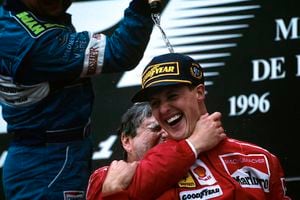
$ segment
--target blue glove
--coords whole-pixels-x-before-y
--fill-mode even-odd
[[[132,0],[130,3],[129,7],[138,13],[142,15],[149,16],[151,15],[151,11],[150,6],[148,2],[148,0]]]

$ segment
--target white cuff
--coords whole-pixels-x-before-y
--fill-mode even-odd
[[[89,77],[97,75],[101,73],[104,61],[104,55],[106,43],[106,36],[102,34],[98,33],[89,33],[90,37],[90,40],[87,48],[85,52],[84,64],[82,72],[80,76],[81,77]]]
[[[194,153],[196,160],[198,156],[198,155],[196,150],[193,144],[187,139],[186,140],[186,141],[190,147],[191,149]]]

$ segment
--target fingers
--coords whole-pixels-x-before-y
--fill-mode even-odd
[[[135,162],[127,163],[131,169],[135,170],[138,165],[139,162],[133,161]]]
[[[223,115],[219,112],[215,112],[211,114],[207,113],[203,114],[200,118],[201,120],[208,119],[212,119],[214,121],[220,121],[222,116]]]
[[[220,140],[222,140],[227,137],[227,136],[223,127],[221,125],[218,129],[219,137],[220,135]]]
[[[122,160],[119,161],[115,160],[113,161],[112,161],[108,170],[107,175],[104,181],[102,189],[102,195],[105,196],[112,194],[125,189],[128,187],[135,173],[135,171],[138,165],[138,162],[136,162],[128,163]]]
[[[201,116],[199,120],[197,122],[192,134],[188,139],[195,148],[198,153],[209,150],[215,146],[226,137],[226,135],[224,129],[222,125],[221,118],[222,116],[220,112],[215,112],[211,114],[207,113]]]
[[[122,166],[126,165],[126,162],[122,160],[117,161],[119,160],[115,160],[111,162],[110,168],[122,168]]]
[[[110,167],[109,167],[111,172],[112,170],[116,169],[115,170],[119,169],[123,170],[121,169],[128,170],[135,170],[136,166],[137,168],[138,162],[134,161],[136,162],[128,163],[123,160],[114,160],[113,162],[112,160]]]
[[[222,114],[219,112],[215,112],[210,115],[208,116],[211,117],[214,121],[221,120]]]
[[[201,114],[200,119],[204,119],[208,117],[209,115],[209,113],[206,113],[202,115]]]
[[[220,140],[222,140],[226,138],[227,137],[226,133],[221,133],[220,136]]]
[[[206,121],[208,123],[212,126],[218,128],[222,126],[221,118],[222,116],[220,112],[215,112],[211,114],[205,113],[207,114],[202,115],[199,121],[199,123],[203,122],[202,123]]]

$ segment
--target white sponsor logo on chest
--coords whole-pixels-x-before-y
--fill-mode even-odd
[[[239,153],[232,153],[230,154],[220,155],[220,158],[223,165],[228,174],[238,182],[241,186],[245,188],[262,188],[265,192],[269,192],[269,187],[270,171],[268,161],[265,155],[261,154],[251,154],[247,155]]]
[[[205,163],[199,159],[197,159],[195,163],[190,169],[192,173],[196,179],[199,183],[201,185],[212,185],[216,183],[216,180],[211,172]]]
[[[223,194],[223,193],[219,185],[214,185],[216,186],[211,186],[200,189],[194,190],[192,190],[180,192],[180,200],[205,200],[220,196]]]

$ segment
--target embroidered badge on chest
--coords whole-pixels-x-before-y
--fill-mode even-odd
[[[47,23],[47,22],[40,20],[34,15],[30,12],[27,12],[25,11],[12,16],[22,25],[22,27],[28,32],[32,38],[37,38],[39,37],[46,32],[53,29],[61,28],[65,28],[65,26],[58,24]]]
[[[85,195],[84,191],[77,191],[73,190],[75,191],[64,191],[64,200],[84,200],[85,198],[84,193]]]
[[[197,159],[195,163],[190,169],[195,178],[201,186],[202,185],[212,185],[216,183],[216,180],[211,172],[205,163],[199,159]]]
[[[193,178],[189,172],[187,175],[187,176],[179,181],[178,184],[179,187],[192,188],[196,187],[196,184]]]

